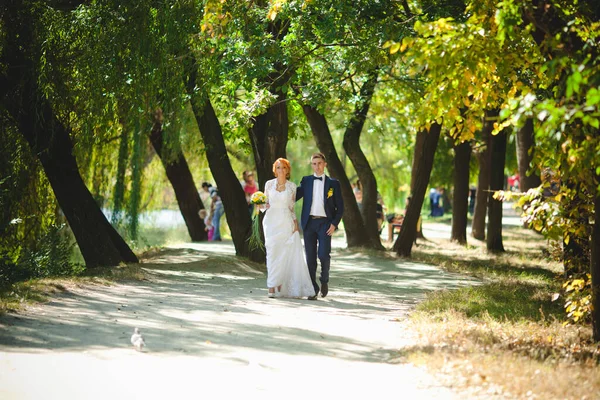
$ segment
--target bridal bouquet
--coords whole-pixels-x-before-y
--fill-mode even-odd
[[[265,194],[260,191],[258,191],[251,195],[251,204],[255,205],[255,210],[252,217],[252,231],[250,236],[248,240],[251,251],[252,250],[260,248],[264,250],[264,244],[262,240],[261,235],[259,212],[259,206],[266,204],[267,198]]]

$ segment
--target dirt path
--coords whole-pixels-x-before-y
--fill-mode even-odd
[[[428,290],[455,287],[472,283],[459,276],[445,273],[432,266],[392,259],[374,258],[338,248],[334,249],[329,297],[315,301],[266,298],[265,274],[234,259],[232,244],[184,244],[144,265],[154,278],[149,281],[122,284],[72,288],[45,304],[0,319],[0,399],[41,399],[176,398],[206,398],[208,394],[230,399],[234,395],[269,398],[316,398],[320,399],[357,398],[382,393],[405,399],[456,399],[460,396],[437,384],[433,377],[413,365],[396,363],[397,350],[411,343],[410,333],[403,322],[412,308]],[[143,353],[135,352],[128,341],[135,326],[140,327],[148,345]]]

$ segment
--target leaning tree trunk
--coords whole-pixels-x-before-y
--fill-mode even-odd
[[[191,58],[185,61],[189,64],[186,67],[188,74],[186,78],[186,89],[192,100],[192,107],[206,150],[206,154],[210,169],[219,190],[219,194],[223,203],[225,215],[229,226],[237,256],[249,257],[252,261],[265,262],[265,252],[259,249],[251,249],[248,242],[251,232],[252,224],[244,192],[231,165],[222,133],[221,126],[207,94],[202,98],[198,100],[196,81],[197,73],[195,59]]]
[[[488,220],[486,244],[487,250],[495,253],[504,251],[502,236],[502,201],[493,198],[494,192],[499,190],[503,190],[504,186],[504,171],[506,154],[507,140],[507,132],[504,130],[491,138],[491,163],[490,186],[490,191],[488,195]]]
[[[162,113],[159,109],[155,118],[150,136],[150,140],[165,169],[168,178],[174,190],[178,204],[192,242],[208,241],[208,235],[205,229],[204,221],[199,214],[200,210],[205,209],[201,200],[192,175],[182,150],[178,145],[174,151],[174,154],[168,154],[164,147],[164,138],[162,126]]]
[[[249,131],[249,137],[253,152],[258,179],[259,188],[264,188],[266,181],[273,178],[273,164],[277,158],[285,158],[288,139],[289,123],[287,105],[287,96],[283,89],[288,83],[293,73],[293,68],[277,60],[273,65],[273,72],[268,75],[265,80],[270,93],[275,97],[276,101],[268,108],[266,112],[256,117]],[[275,42],[280,43],[289,32],[290,20],[278,18],[274,21],[269,21],[266,27],[266,32]]]
[[[471,141],[466,141],[459,144],[454,147],[455,154],[454,161],[454,185],[452,215],[452,227],[451,240],[463,244],[467,244],[467,232],[468,212],[469,190],[470,167],[471,149]]]
[[[193,105],[194,112],[206,149],[206,153],[210,169],[218,188],[223,203],[225,215],[229,226],[236,251],[236,255],[247,257],[254,261],[265,262],[265,252],[258,249],[251,249],[248,242],[251,232],[252,224],[244,192],[231,165],[226,149],[219,122],[210,102],[207,98],[202,105]]]
[[[289,125],[286,96],[280,88],[273,92],[276,98],[276,102],[268,108],[266,112],[256,117],[252,126],[249,131],[250,142],[252,147],[258,178],[258,183],[260,188],[264,188],[266,181],[273,178],[273,165],[276,159],[286,157],[286,149],[288,138],[288,129]]]
[[[369,247],[379,250],[384,250],[379,233],[378,224],[376,215],[377,211],[377,182],[372,170],[367,159],[360,146],[360,137],[369,109],[371,100],[377,83],[378,71],[373,69],[370,74],[368,79],[361,88],[360,93],[360,101],[356,106],[353,114],[344,133],[343,146],[355,169],[361,182],[362,190],[362,210],[361,212],[365,226],[365,230],[369,240]]]
[[[334,143],[325,118],[318,110],[308,105],[304,105],[303,109],[310,126],[318,148],[325,156],[327,160],[327,165],[332,177],[338,179],[340,182],[344,204],[344,214],[343,219],[348,247],[359,247],[368,245],[369,241],[356,199],[350,182],[343,167],[342,163],[336,151]]]
[[[591,251],[590,269],[591,273],[592,297],[592,323],[593,337],[596,342],[600,342],[600,193],[597,188],[600,183],[600,175],[593,171],[595,175],[594,210],[594,224],[590,243]]]
[[[483,128],[481,132],[482,149],[478,154],[479,168],[478,181],[474,211],[472,222],[471,233],[472,237],[478,240],[485,240],[485,234],[486,218],[488,203],[488,193],[490,181],[491,155],[490,147],[491,139],[491,132],[493,128],[493,119],[498,116],[498,110],[486,111]]]
[[[534,127],[532,118],[528,118],[522,128],[518,130],[516,143],[519,174],[519,188],[520,192],[526,192],[530,189],[540,186],[541,182],[540,176],[537,169],[533,169],[528,176],[528,172],[531,167],[531,164],[533,157],[532,151],[535,145],[534,131]]]
[[[429,182],[434,161],[435,153],[439,139],[441,130],[441,125],[436,123],[430,126],[429,131],[422,131],[417,134],[425,136],[421,143],[423,143],[422,147],[415,147],[415,159],[419,161],[412,163],[416,168],[415,177],[412,190],[412,199],[409,204],[400,232],[393,247],[394,251],[400,256],[407,257],[411,256],[412,247],[415,240],[416,234],[417,226],[426,192]]]
[[[417,134],[415,140],[414,149],[414,156],[412,161],[411,170],[411,174],[410,195],[412,196],[414,192],[414,186],[417,179],[417,166],[421,161],[420,157],[423,153],[422,150],[428,133],[424,131]],[[417,239],[425,239],[422,228],[416,232]]]
[[[35,17],[30,15],[21,2],[2,11],[10,10],[4,14],[5,46],[0,63],[6,66],[6,74],[0,75],[0,100],[40,161],[56,197],[58,203],[74,235],[87,267],[115,266],[123,262],[138,262],[137,258],[123,239],[110,224],[93,198],[81,176],[73,152],[73,146],[67,129],[56,117],[46,97],[37,85],[36,60],[32,58],[39,52],[34,48],[35,42],[33,30]]]

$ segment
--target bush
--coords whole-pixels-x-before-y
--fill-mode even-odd
[[[43,234],[33,248],[25,248],[21,250],[19,259],[15,262],[11,257],[7,249],[0,250],[0,284],[3,285],[35,278],[41,278],[53,276],[71,276],[81,274],[86,268],[82,265],[71,262],[71,257],[74,245],[65,233],[66,225],[51,225]]]

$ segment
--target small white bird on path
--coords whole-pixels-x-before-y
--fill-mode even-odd
[[[145,342],[143,337],[138,328],[136,327],[132,336],[131,337],[131,342],[134,347],[139,351],[143,351],[142,350],[145,345]]]

